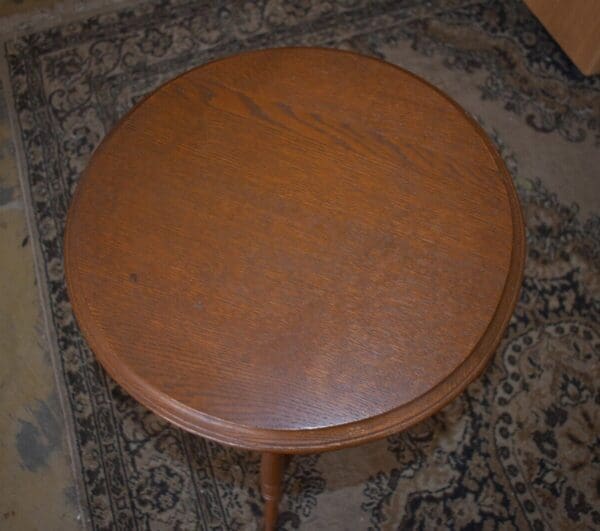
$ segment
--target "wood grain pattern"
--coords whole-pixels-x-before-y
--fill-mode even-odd
[[[385,62],[334,50],[291,48],[247,53],[204,65],[166,84],[127,115],[97,149],[72,201],[66,234],[65,257],[70,298],[82,331],[104,367],[130,393],[155,412],[186,429],[224,443],[265,451],[296,452],[331,449],[367,441],[403,429],[438,410],[480,373],[494,351],[513,310],[521,283],[524,253],[523,221],[510,176],[483,132],[454,102],[420,79]]]

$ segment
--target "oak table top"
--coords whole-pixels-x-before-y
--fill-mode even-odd
[[[522,279],[525,234],[519,205],[509,173],[481,128],[447,96],[412,74],[381,61],[346,52],[321,49],[289,48],[247,53],[203,65],[171,81],[140,103],[111,131],[94,154],[72,200],[66,233],[65,256],[69,292],[76,318],[92,350],[112,377],[148,408],[185,429],[221,442],[266,452],[302,452],[328,450],[372,440],[406,428],[440,409],[482,371],[498,344],[514,308]]]

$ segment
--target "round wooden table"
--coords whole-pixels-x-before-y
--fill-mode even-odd
[[[519,294],[524,260],[524,229],[517,196],[506,168],[481,128],[452,100],[416,76],[384,62],[351,53],[324,49],[288,48],[247,53],[206,64],[170,81],[139,104],[116,126],[97,149],[74,195],[66,229],[65,259],[70,298],[82,332],[106,371],[142,404],[185,430],[227,444],[263,452],[261,476],[267,529],[275,526],[285,454],[331,450],[374,440],[406,428],[441,409],[486,367],[507,325]]]

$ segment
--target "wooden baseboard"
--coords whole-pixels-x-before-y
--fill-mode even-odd
[[[524,0],[524,2],[545,27],[580,70],[586,75],[600,73],[600,0]]]

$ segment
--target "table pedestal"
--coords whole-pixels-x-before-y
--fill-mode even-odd
[[[265,501],[264,514],[264,527],[265,531],[270,531],[275,530],[277,522],[278,512],[278,508],[282,492],[282,481],[284,472],[288,457],[283,454],[264,452],[261,459],[260,481],[262,495]]]

